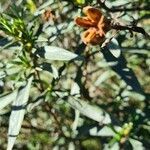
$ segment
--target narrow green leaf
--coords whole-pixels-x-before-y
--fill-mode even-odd
[[[19,133],[21,126],[24,116],[25,112],[25,107],[27,103],[29,96],[30,89],[33,77],[31,76],[28,80],[26,85],[22,88],[19,91],[16,99],[13,103],[12,108],[12,110],[9,121],[8,139],[8,145],[7,150],[12,150],[14,144],[17,136]]]

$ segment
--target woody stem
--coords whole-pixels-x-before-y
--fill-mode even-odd
[[[146,32],[142,27],[132,26],[128,26],[116,24],[111,24],[111,28],[113,29],[120,30],[129,30],[131,32],[135,32],[143,34],[143,35],[149,39],[150,39],[150,35],[147,33]]]

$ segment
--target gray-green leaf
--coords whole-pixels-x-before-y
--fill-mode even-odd
[[[16,99],[16,98],[18,91],[16,90],[14,91],[13,92],[6,95],[1,96],[0,99],[0,110],[7,106],[9,104]]]
[[[134,139],[132,139],[130,138],[129,140],[132,146],[133,150],[144,150],[146,148],[144,148],[142,143],[141,142]]]
[[[74,59],[79,60],[83,60],[81,59],[83,58],[78,55],[69,51],[65,50],[65,49],[53,46],[44,46],[46,47],[37,50],[36,52],[37,56],[42,57],[49,60],[55,60],[68,61]]]
[[[24,116],[25,112],[25,107],[29,98],[29,94],[32,81],[33,77],[31,76],[28,80],[26,85],[24,87],[19,90],[16,100],[15,99],[12,106],[12,110],[9,121],[8,140],[8,145],[7,150],[12,150],[14,144],[17,136],[19,133],[21,126]]]
[[[82,100],[77,99],[72,97],[71,96],[68,100],[68,102],[71,106],[72,107],[75,109],[79,110],[81,114],[82,114],[93,120],[94,120],[100,123],[101,124],[109,124],[111,123],[111,119],[109,114],[107,113],[102,109],[96,106],[91,105],[86,102]]]

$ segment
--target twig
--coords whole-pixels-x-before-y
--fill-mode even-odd
[[[129,30],[131,32],[135,32],[143,34],[146,38],[150,39],[150,35],[147,33],[146,32],[142,27],[132,26],[128,26],[116,24],[111,23],[111,27],[112,29],[121,30]]]
[[[46,111],[50,113],[53,117],[58,127],[59,132],[58,130],[60,136],[61,134],[62,136],[67,138],[67,136],[66,136],[61,128],[62,127],[61,123],[58,119],[57,115],[52,111],[53,107],[47,102],[46,103],[45,107],[44,107]]]

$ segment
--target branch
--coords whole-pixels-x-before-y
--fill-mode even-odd
[[[103,3],[101,0],[97,0],[97,3],[104,9],[110,12],[114,12],[127,11],[149,11],[150,10],[150,6],[146,5],[148,6],[145,6],[141,7],[137,6],[130,8],[123,7],[123,8],[114,7],[110,8],[106,6],[105,1]]]
[[[135,32],[143,34],[146,38],[150,39],[150,35],[147,33],[146,32],[142,27],[132,26],[124,26],[126,25],[122,26],[124,25],[113,24],[112,22],[111,27],[112,29],[121,30],[129,30],[131,32]]]

